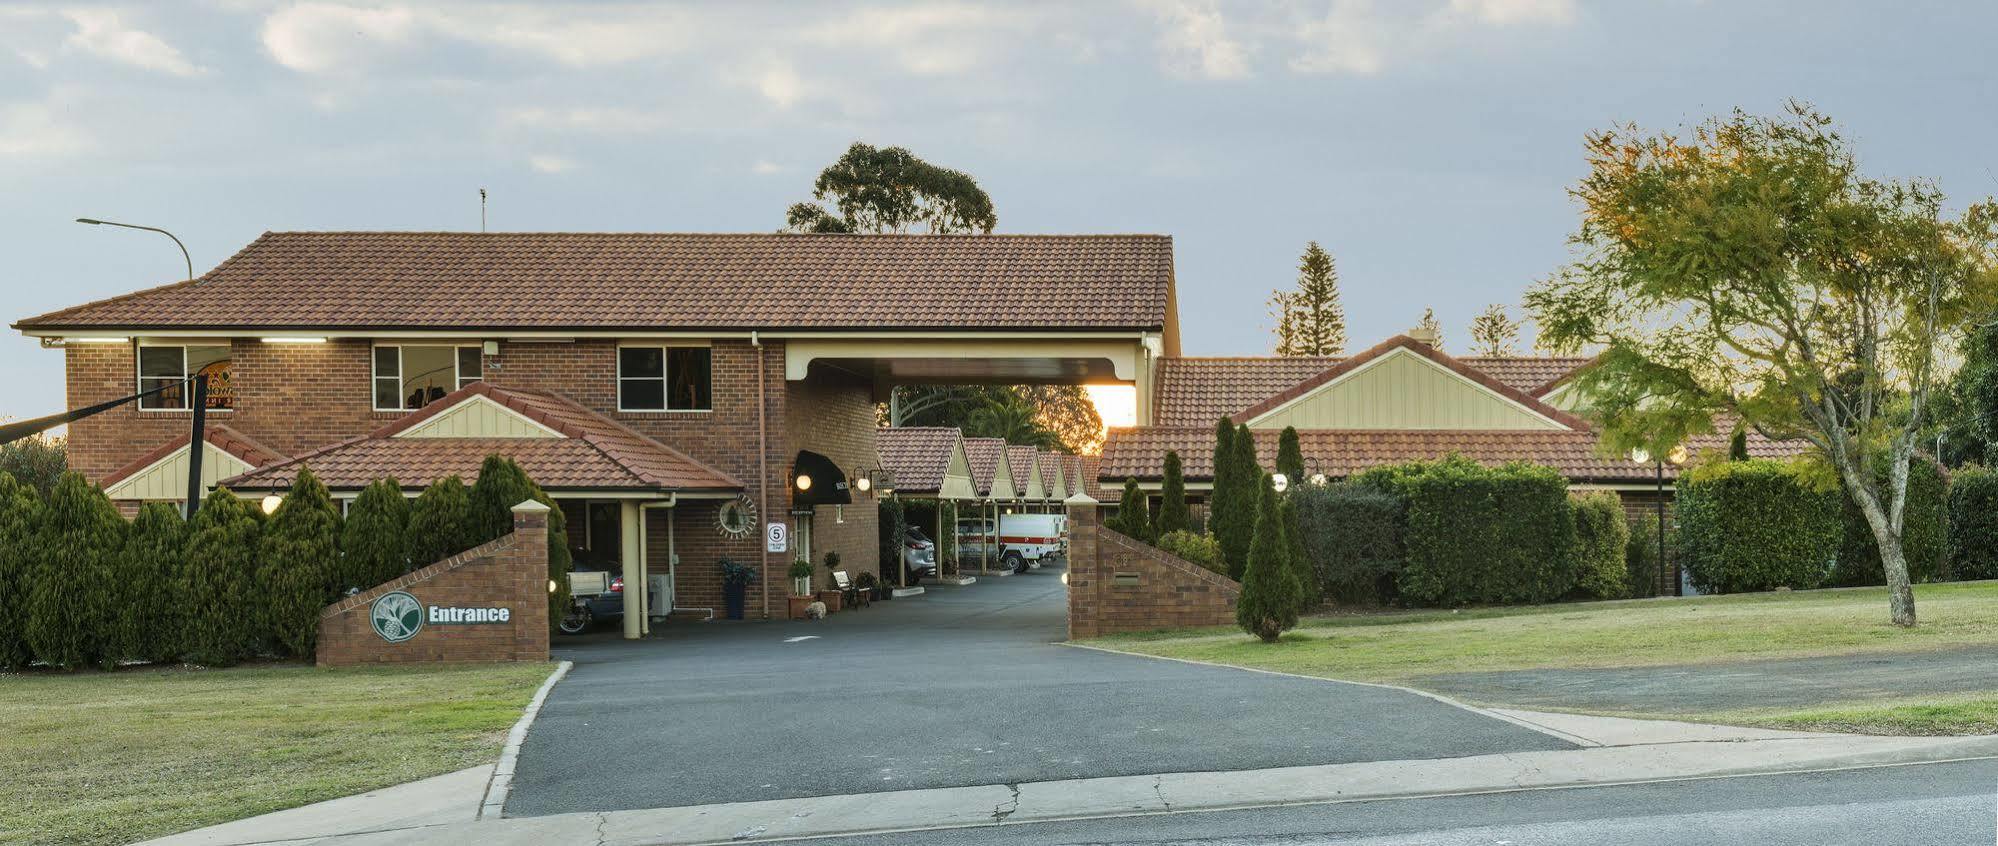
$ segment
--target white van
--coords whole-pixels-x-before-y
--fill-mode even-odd
[[[1038,565],[1045,559],[1065,556],[1067,549],[1067,516],[1063,514],[1005,514],[1000,517],[997,549],[993,558],[1006,567],[1021,572]],[[957,521],[959,561],[973,561],[982,556],[990,537],[988,519],[970,518]]]

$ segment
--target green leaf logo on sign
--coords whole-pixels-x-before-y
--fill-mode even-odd
[[[411,594],[399,590],[382,595],[371,605],[371,624],[374,631],[386,641],[396,643],[408,640],[420,632],[423,624],[423,609],[421,603]]]

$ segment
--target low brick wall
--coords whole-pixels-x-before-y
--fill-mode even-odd
[[[1102,526],[1100,509],[1093,500],[1085,503],[1072,499],[1068,505],[1070,539],[1069,560],[1069,638],[1085,639],[1113,633],[1197,626],[1233,625],[1239,583]]]
[[[322,666],[380,663],[476,661],[547,661],[549,656],[547,507],[530,502],[515,507],[512,533],[332,604],[321,613],[316,662]],[[377,610],[386,618],[378,626]]]

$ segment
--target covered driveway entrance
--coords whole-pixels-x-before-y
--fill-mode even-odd
[[[1057,568],[960,587],[935,587],[919,599],[893,601],[811,622],[675,627],[644,641],[622,641],[609,634],[557,641],[556,653],[576,666],[550,694],[523,748],[506,813],[521,816],[1086,777],[1469,755],[1565,747],[1548,736],[1413,695],[1390,690],[1115,655],[1057,645],[1065,635],[1065,591]]]

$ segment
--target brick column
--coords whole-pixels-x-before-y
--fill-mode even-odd
[[[1099,502],[1083,492],[1064,500],[1069,522],[1068,598],[1068,636],[1071,640],[1092,638],[1100,634],[1097,623],[1100,618],[1099,595],[1103,580],[1098,545],[1100,525]]]
[[[519,591],[516,612],[518,623],[514,628],[514,659],[524,661],[547,661],[549,656],[551,627],[549,597],[551,593],[548,569],[548,506],[533,500],[526,500],[512,507],[514,546],[505,554],[511,559],[506,566],[518,579]]]

